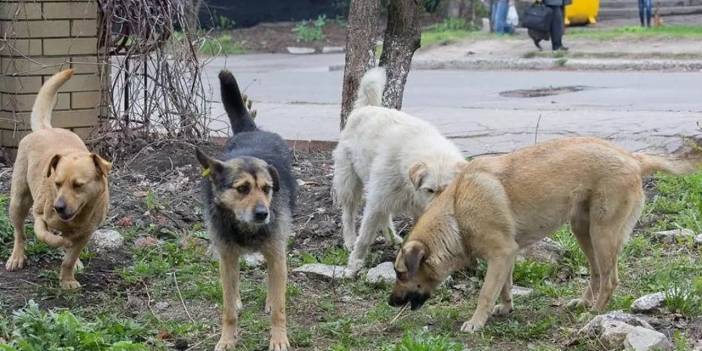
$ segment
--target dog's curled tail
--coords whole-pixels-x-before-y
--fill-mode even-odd
[[[222,102],[230,120],[232,130],[233,134],[244,132],[257,130],[257,127],[254,121],[246,107],[244,102],[237,82],[232,73],[226,70],[222,70],[219,74],[220,86]]]
[[[354,104],[354,109],[356,109],[367,106],[382,106],[382,98],[383,92],[386,82],[386,72],[384,68],[380,67],[376,67],[371,69],[364,74],[362,78],[359,86],[357,98]]]
[[[640,162],[642,176],[651,175],[659,171],[679,176],[690,174],[702,169],[702,149],[697,145],[693,145],[691,150],[676,156],[666,157],[652,155],[641,153],[634,153],[633,156]]]
[[[51,115],[57,99],[57,91],[63,84],[73,76],[74,70],[72,69],[66,69],[55,74],[48,80],[43,85],[40,89],[33,105],[31,116],[31,130],[36,131],[42,129],[52,128],[51,123]]]

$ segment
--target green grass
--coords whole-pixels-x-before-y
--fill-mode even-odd
[[[327,20],[325,15],[320,15],[316,20],[312,21],[302,21],[297,24],[292,30],[295,34],[297,41],[306,43],[318,41],[322,40],[325,36],[323,31]]]
[[[581,28],[569,28],[567,35],[573,38],[582,38],[600,40],[627,39],[645,39],[649,38],[662,39],[698,39],[702,38],[702,26],[688,25],[672,25],[668,26],[647,28],[636,26],[603,29]]]
[[[644,213],[648,217],[655,217],[658,222],[655,227],[659,229],[664,229],[685,228],[690,229],[698,233],[702,232],[702,171],[693,175],[684,177],[660,176],[656,176],[657,186],[659,192],[647,206]]]
[[[204,55],[211,56],[237,55],[246,53],[246,50],[240,42],[234,41],[230,34],[223,34],[214,38],[205,38],[201,45],[200,44],[199,52]]]

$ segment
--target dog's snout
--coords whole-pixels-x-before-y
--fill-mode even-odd
[[[263,205],[259,204],[260,205],[257,205],[254,211],[254,216],[257,221],[263,221],[267,219],[269,215],[269,212],[267,207]]]
[[[54,208],[56,212],[60,215],[64,214],[66,210],[66,204],[63,198],[58,198],[56,202],[54,204]]]

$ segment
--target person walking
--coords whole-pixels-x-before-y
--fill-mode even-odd
[[[640,21],[642,27],[651,27],[652,9],[652,0],[638,0],[638,4]]]
[[[509,6],[509,0],[497,0],[493,5],[492,10],[492,14],[494,26],[493,29],[495,33],[500,34],[507,34],[511,33],[511,29],[507,22],[507,18]]]
[[[573,0],[544,0],[544,4],[552,9],[553,13],[550,32],[552,47],[554,51],[562,50],[567,51],[567,47],[563,46],[562,41],[564,33],[564,28],[565,24],[564,19],[564,12],[565,6],[571,4]]]

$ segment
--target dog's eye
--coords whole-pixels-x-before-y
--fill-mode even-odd
[[[263,192],[267,194],[268,193],[270,192],[271,188],[269,185],[265,185],[261,188]]]
[[[74,181],[73,186],[76,189],[80,188],[84,185],[83,183],[79,183],[75,182]]]
[[[62,186],[62,182],[55,182],[56,187],[59,188]]]
[[[435,190],[430,188],[428,188],[427,187],[426,192],[430,194],[434,194],[435,192]]]
[[[247,194],[249,192],[249,188],[248,184],[244,184],[244,185],[237,186],[236,189],[240,194]]]

